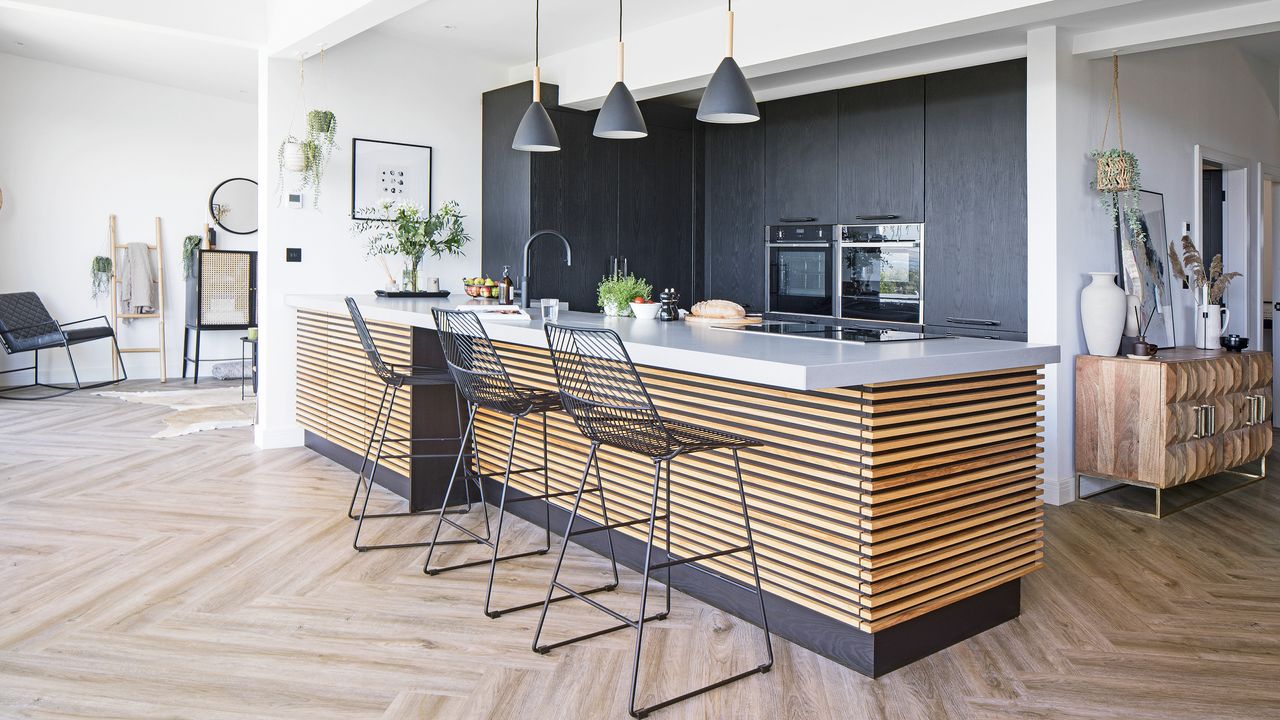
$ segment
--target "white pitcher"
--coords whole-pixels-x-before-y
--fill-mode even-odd
[[[1216,349],[1220,347],[1219,339],[1225,332],[1228,326],[1230,317],[1230,310],[1219,305],[1201,305],[1196,307],[1195,324],[1195,344],[1197,348],[1206,349]]]

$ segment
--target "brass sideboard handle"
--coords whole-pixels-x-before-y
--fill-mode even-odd
[[[1251,426],[1257,423],[1257,396],[1253,395],[1249,395],[1247,398],[1247,410],[1248,414],[1246,422],[1246,426]]]
[[[1195,406],[1193,410],[1195,422],[1195,430],[1191,437],[1194,439],[1201,439],[1204,435],[1204,406]]]
[[[1216,405],[1210,405],[1206,407],[1208,408],[1209,426],[1208,435],[1212,436],[1216,434]]]

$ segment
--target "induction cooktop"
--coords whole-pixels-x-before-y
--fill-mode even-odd
[[[764,322],[756,325],[728,326],[712,326],[717,329],[814,339],[858,343],[900,342],[939,339],[949,339],[948,335],[932,334],[885,329],[846,327],[827,324],[792,322]]]

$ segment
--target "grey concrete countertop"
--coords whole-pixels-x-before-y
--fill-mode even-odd
[[[559,324],[616,330],[636,364],[797,390],[813,390],[1056,363],[1061,357],[1058,346],[969,338],[955,338],[900,342],[857,344],[729,331],[689,323],[607,317],[596,313],[561,312]],[[454,308],[467,303],[492,303],[457,294],[441,299],[380,298],[372,295],[355,296],[365,319],[433,329],[432,307]],[[545,348],[546,340],[538,308],[527,309],[531,322],[485,321],[486,332],[495,340]],[[285,301],[291,307],[346,315],[347,311],[342,295],[289,295]]]

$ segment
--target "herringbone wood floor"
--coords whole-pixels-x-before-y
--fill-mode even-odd
[[[304,449],[257,452],[246,430],[225,430],[168,440],[150,440],[166,410],[78,394],[43,403],[0,402],[0,716],[41,718],[624,718],[631,637],[621,632],[539,656],[528,650],[536,611],[487,620],[480,612],[483,570],[424,577],[418,549],[356,554],[350,547],[352,524],[344,515],[352,474]],[[1025,580],[1022,618],[875,681],[779,640],[776,670],[656,714],[663,718],[1280,718],[1280,484],[1273,478],[1159,522],[1078,503],[1048,510],[1047,569]],[[678,598],[672,620],[655,625],[646,676],[670,692],[744,666],[758,646],[756,630],[688,598]],[[537,557],[500,566],[500,603],[541,597],[550,559]],[[562,603],[548,621],[554,635],[612,623],[579,603]],[[572,582],[594,583],[606,576],[602,558],[570,550]],[[629,572],[616,601],[636,602],[637,582]],[[513,543],[537,540],[531,526],[516,521]],[[426,530],[394,520],[398,538]],[[479,553],[475,547],[449,550],[444,559]]]

